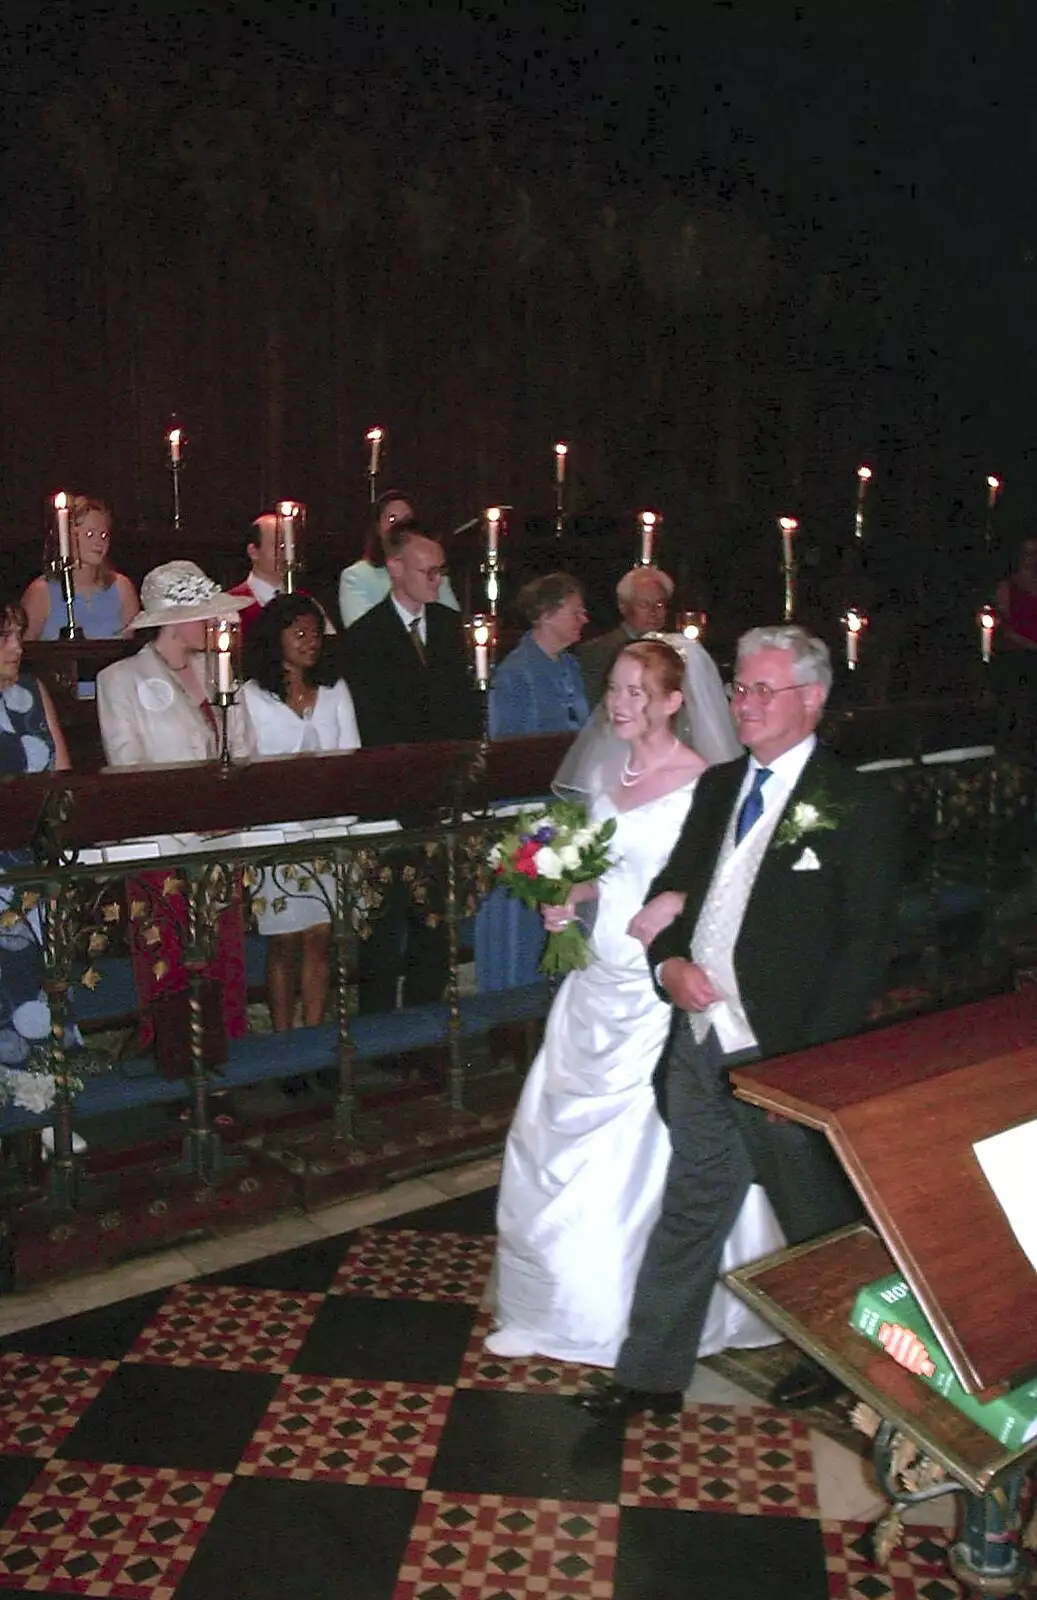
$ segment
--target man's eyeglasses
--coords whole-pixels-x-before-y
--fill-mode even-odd
[[[447,574],[449,568],[445,565],[439,566],[432,566],[425,568],[420,567],[416,569],[418,575],[439,581]]]
[[[775,695],[800,689],[807,685],[797,684],[776,688],[762,682],[747,684],[736,681],[726,685],[727,697],[734,703],[743,703],[750,698],[754,698],[764,705],[768,704]]]

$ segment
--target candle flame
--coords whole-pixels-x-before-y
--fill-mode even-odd
[[[222,629],[218,635],[217,646],[220,653],[229,653],[231,649],[231,635],[228,629]]]
[[[569,447],[566,442],[560,441],[555,443],[554,448],[554,452],[558,457],[563,458],[567,455]]]
[[[170,429],[167,434],[167,440],[172,445],[176,445],[180,443],[182,439],[182,429],[178,426]]]
[[[872,469],[866,465],[861,465],[857,470],[857,476],[863,483],[869,480],[873,477]]]
[[[482,614],[474,616],[472,620],[473,639],[476,645],[484,646],[489,644],[491,636],[491,629],[487,618]]]
[[[502,508],[498,506],[490,506],[485,513],[486,519],[490,522],[500,523],[502,516]]]
[[[783,516],[778,519],[780,529],[785,533],[793,533],[797,531],[799,526],[798,519],[786,516]]]
[[[639,519],[642,525],[646,528],[654,528],[658,520],[657,514],[652,511],[646,510],[639,513]]]
[[[379,426],[369,428],[365,435],[366,442],[373,443],[381,442],[385,436],[383,428]]]
[[[853,633],[858,633],[862,631],[866,624],[866,617],[855,608],[848,608],[844,620],[848,632]]]
[[[59,511],[67,509],[69,504],[68,495],[63,491],[59,491],[54,496],[53,501],[54,509]]]
[[[985,631],[993,631],[997,625],[997,615],[992,605],[986,604],[980,610],[977,616],[977,621],[981,629]]]
[[[285,500],[278,503],[278,512],[281,517],[290,519],[296,517],[299,512],[299,508],[296,502]]]
[[[986,479],[987,486],[992,490],[996,492],[1002,487],[1001,480],[997,477],[993,475],[988,475]]]

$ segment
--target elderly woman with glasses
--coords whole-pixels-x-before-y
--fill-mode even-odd
[[[588,621],[582,588],[576,579],[562,571],[531,580],[518,593],[518,608],[530,624],[529,630],[496,670],[489,689],[489,729],[492,738],[555,732],[577,732],[588,719],[589,708],[579,663],[571,653]]]
[[[110,558],[113,513],[104,501],[79,494],[70,497],[70,527],[75,564],[73,572],[77,624],[88,638],[101,639],[120,636],[140,610],[139,596],[131,580],[113,567]],[[53,577],[40,576],[30,584],[21,600],[27,621],[25,636],[28,640],[58,638],[67,621],[61,584]]]

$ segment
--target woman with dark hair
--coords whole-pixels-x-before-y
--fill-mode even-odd
[[[389,489],[379,496],[372,506],[363,558],[342,571],[339,586],[339,605],[344,627],[349,627],[385,598],[391,587],[385,543],[387,536],[396,525],[417,521],[412,498],[401,490]],[[460,609],[448,578],[444,573],[439,586],[438,601],[456,611]]]
[[[42,923],[38,909],[12,887],[0,885],[0,1087],[28,1109],[45,1110],[53,1093],[53,1079],[25,1071],[49,1040],[51,1027],[49,1006],[43,988]],[[26,617],[8,563],[0,563],[0,776],[8,777],[51,770],[67,770],[71,764],[50,694],[33,674],[22,669],[23,642],[26,634]],[[28,846],[0,851],[0,873],[33,863],[33,851]],[[41,1086],[49,1090],[40,1100]]]
[[[489,690],[489,727],[491,738],[580,730],[590,714],[579,663],[570,651],[579,640],[588,619],[581,585],[571,575],[558,571],[530,581],[518,592],[518,606],[531,627],[495,672]]]
[[[73,573],[77,623],[88,639],[117,638],[140,611],[140,601],[133,581],[113,568],[109,555],[113,520],[110,508],[104,501],[78,494],[70,498],[70,528],[75,565]],[[26,639],[57,639],[67,620],[61,586],[56,578],[40,576],[29,585],[21,601],[27,618]]]
[[[278,596],[263,609],[246,642],[244,695],[261,756],[355,750],[361,745],[352,699],[345,681],[336,674],[327,643],[324,614],[313,598],[298,593]],[[267,939],[267,990],[274,1031],[286,1031],[293,1026],[297,997],[301,998],[302,1026],[315,1026],[323,1020],[330,981],[330,915],[326,899],[331,887],[286,877],[286,868],[267,869],[256,895],[258,928]]]

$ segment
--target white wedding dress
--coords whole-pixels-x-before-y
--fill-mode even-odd
[[[624,931],[676,841],[694,790],[694,784],[623,813],[604,795],[592,806],[593,817],[617,816],[612,852],[616,864],[600,882],[590,966],[565,978],[548,1019],[544,1043],[531,1068],[508,1136],[499,1195],[496,1307],[500,1353],[540,1355],[594,1365],[613,1366],[626,1329],[638,1269],[660,1206],[669,1155],[669,1135],[657,1112],[651,1080],[668,1035],[672,1011],[655,994],[643,946]],[[713,1297],[699,1353],[776,1343],[779,1335],[720,1284]],[[762,1188],[753,1185],[725,1248],[722,1270],[753,1260],[785,1243]]]

